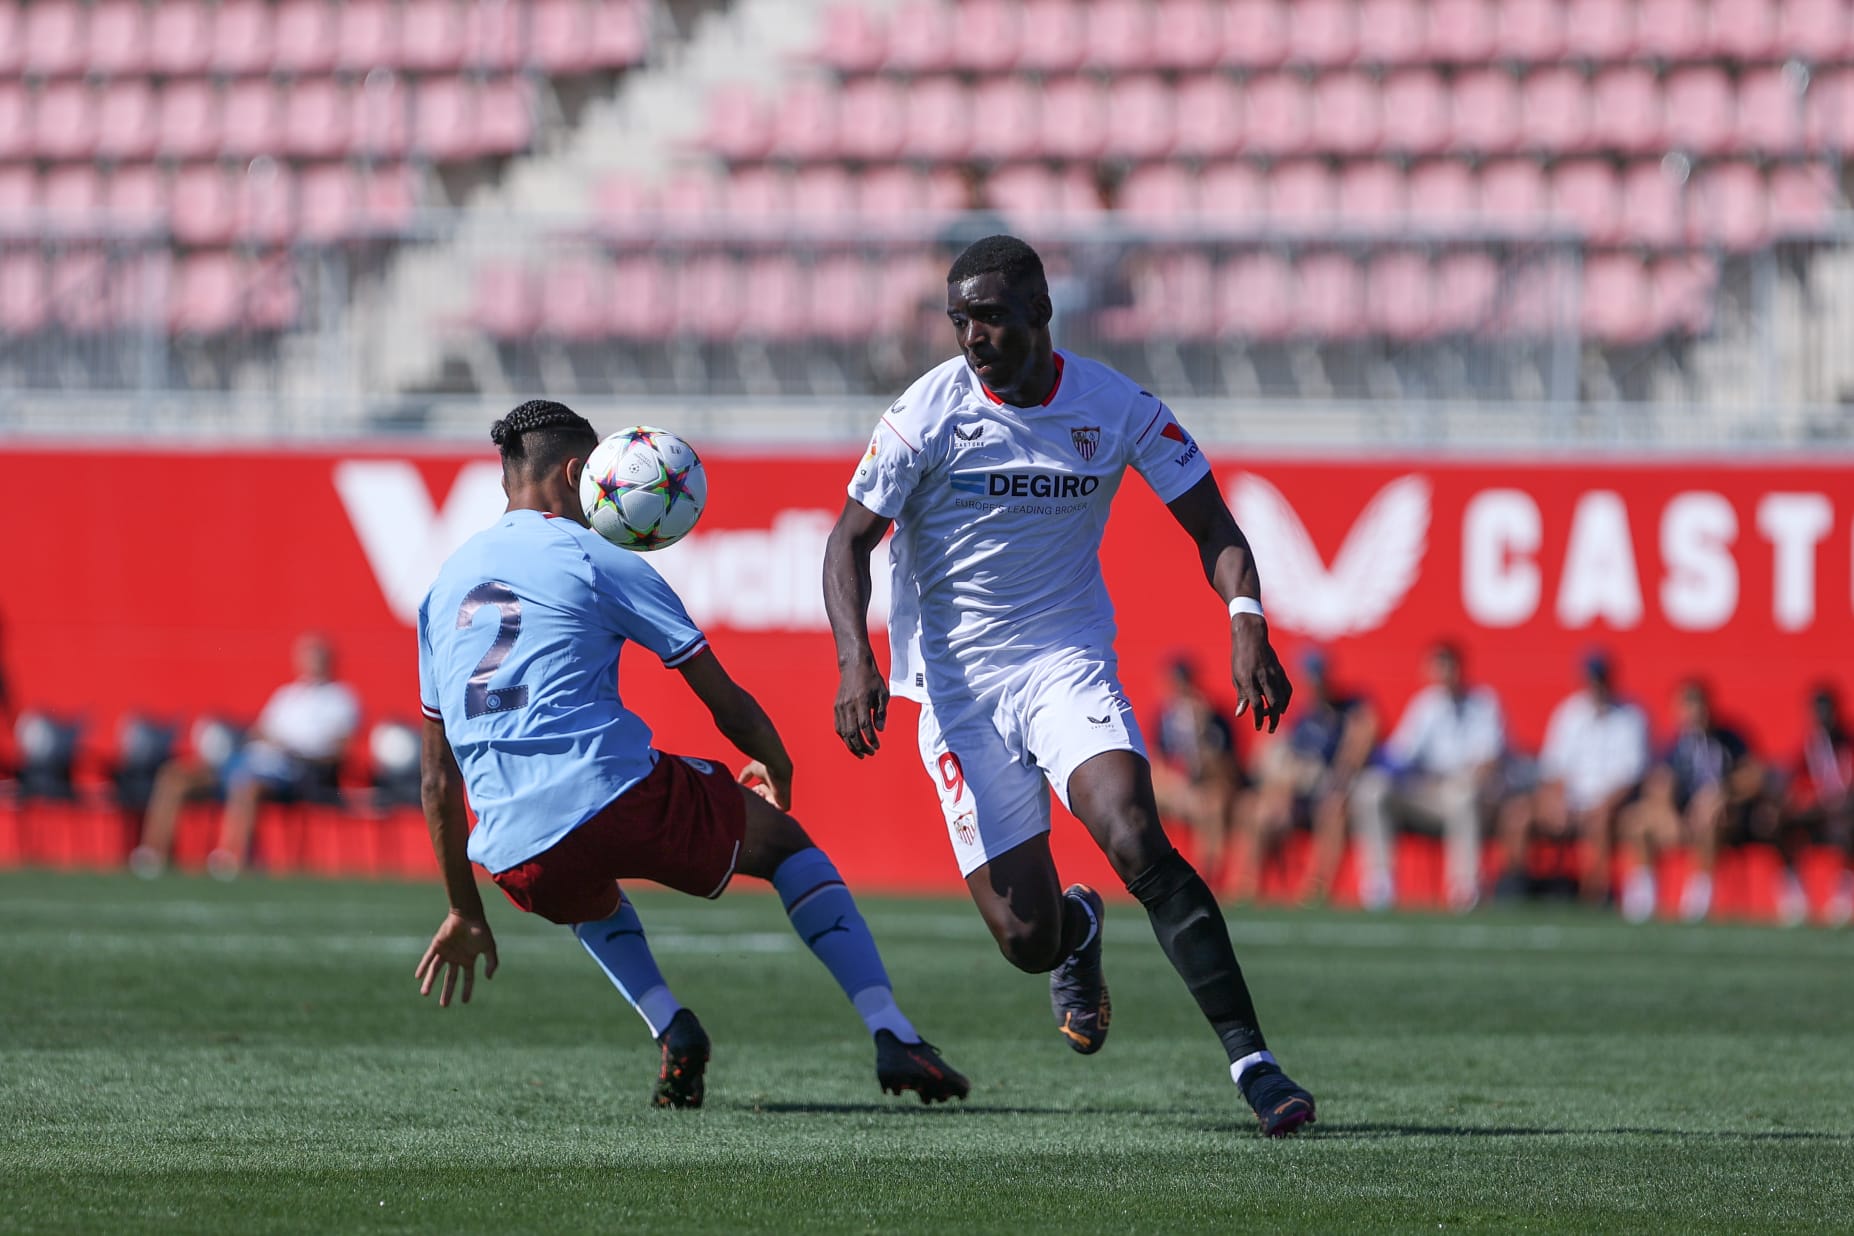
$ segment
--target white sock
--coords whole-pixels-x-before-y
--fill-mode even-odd
[[[684,1007],[666,985],[658,985],[634,1000],[634,1007],[646,1022],[653,1038],[659,1037],[677,1013]]]
[[[852,999],[852,1004],[872,1035],[884,1029],[891,1031],[904,1043],[917,1043],[923,1040],[906,1016],[901,1012],[890,989],[885,987],[871,987],[857,993]]]
[[[1262,1050],[1243,1057],[1234,1062],[1230,1066],[1230,1072],[1233,1082],[1240,1085],[1243,1074],[1252,1066],[1263,1063],[1275,1064],[1275,1059],[1270,1051]]]
[[[1091,905],[1086,899],[1074,894],[1064,894],[1071,900],[1075,901],[1085,911],[1089,924],[1089,929],[1083,940],[1076,947],[1075,952],[1079,952],[1088,947],[1098,936],[1100,928],[1099,919]]]

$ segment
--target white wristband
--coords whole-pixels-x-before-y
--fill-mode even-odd
[[[1262,606],[1258,599],[1245,596],[1238,596],[1231,600],[1228,607],[1229,614],[1232,619],[1240,614],[1252,614],[1258,617],[1264,617]]]

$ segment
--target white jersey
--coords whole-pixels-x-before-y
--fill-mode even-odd
[[[1065,648],[1110,652],[1116,628],[1098,556],[1111,502],[1128,465],[1137,469],[1161,500],[1169,503],[1210,473],[1202,451],[1159,399],[1107,365],[1058,351],[1056,384],[1042,406],[1022,408],[1004,403],[981,383],[959,356],[919,378],[885,414],[847,491],[854,500],[896,524],[891,549],[891,691],[921,701],[980,692],[1045,653]]]

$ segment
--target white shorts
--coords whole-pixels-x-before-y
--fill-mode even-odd
[[[1029,666],[1003,687],[986,691],[981,697],[922,704],[918,734],[921,758],[938,794],[962,877],[1050,828],[1050,787],[1068,805],[1068,779],[1084,761],[1109,750],[1130,750],[1144,757],[1146,750],[1130,703],[1118,681],[1114,658],[1067,651]]]

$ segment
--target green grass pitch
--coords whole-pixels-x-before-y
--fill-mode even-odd
[[[1846,1230],[1854,1221],[1854,934],[1730,927],[1632,929],[1575,911],[1485,912],[1467,921],[1238,911],[1231,924],[1278,1054],[1320,1098],[1321,1123],[1298,1141],[1265,1143],[1225,1077],[1220,1053],[1132,905],[1110,906],[1106,952],[1117,1022],[1102,1055],[1075,1057],[1052,1031],[1043,981],[1010,970],[963,902],[866,900],[905,1008],[976,1084],[968,1104],[932,1109],[877,1093],[868,1039],[824,973],[790,935],[775,899],[742,889],[716,905],[651,893],[638,900],[667,973],[717,1041],[705,1111],[648,1111],[656,1053],[639,1023],[565,931],[493,904],[504,968],[469,1007],[442,1012],[417,997],[410,972],[443,907],[436,887],[253,880],[237,885],[14,873],[0,876],[0,1232],[1032,1232],[1587,1230]]]

